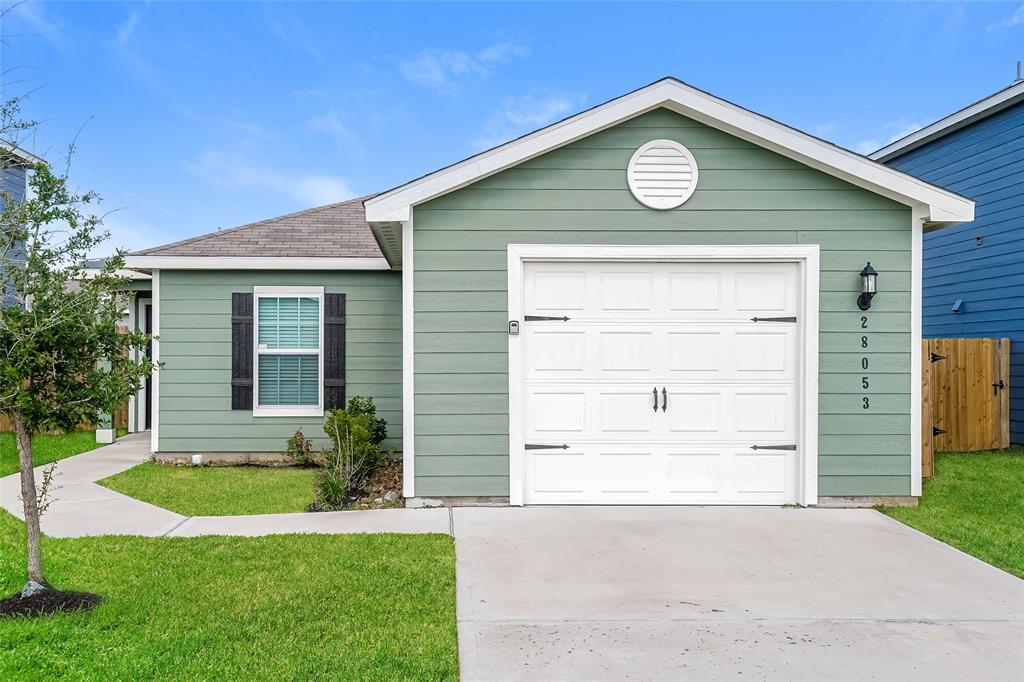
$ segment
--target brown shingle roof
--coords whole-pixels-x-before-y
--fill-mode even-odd
[[[363,202],[373,194],[347,201],[301,211],[249,224],[223,230],[136,252],[131,255],[268,257],[272,256],[342,258],[378,258],[383,256],[365,218]]]

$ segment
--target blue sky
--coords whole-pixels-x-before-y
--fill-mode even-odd
[[[1017,59],[1024,59],[1024,4],[1016,3],[491,4],[219,3],[60,3],[31,0],[14,8],[3,24],[2,66],[5,94],[35,89],[26,112],[42,122],[25,147],[56,162],[81,128],[72,173],[75,182],[102,194],[114,245],[140,248],[388,188],[669,74],[739,104],[858,151],[868,151],[1011,83]]]

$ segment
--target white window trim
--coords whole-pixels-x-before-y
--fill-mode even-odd
[[[619,246],[509,244],[507,254],[509,320],[522,320],[524,308],[523,283],[524,263],[532,261],[645,261],[670,262],[795,262],[800,266],[801,286],[798,314],[800,325],[799,413],[798,438],[801,460],[798,465],[797,500],[804,507],[818,504],[818,410],[820,249],[819,245],[711,246]],[[509,389],[509,484],[510,506],[524,505],[524,375],[522,334],[508,337]]]
[[[253,417],[322,417],[324,413],[323,406],[324,378],[324,286],[253,286]],[[259,406],[259,381],[258,362],[261,352],[258,341],[259,317],[259,298],[300,297],[317,298],[319,303],[318,364],[318,405],[274,406]],[[286,355],[310,355],[310,349],[276,349],[267,351],[261,354]]]

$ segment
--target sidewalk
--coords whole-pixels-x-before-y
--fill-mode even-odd
[[[42,533],[55,537],[75,537],[105,535],[176,536],[226,535],[253,536],[292,533],[338,534],[353,533],[451,533],[449,509],[404,509],[211,517],[187,517],[107,489],[96,482],[147,461],[150,456],[149,433],[140,433],[127,436],[110,445],[58,461],[53,501],[41,520]],[[23,516],[18,473],[0,479],[0,506],[21,520]],[[37,485],[43,467],[36,468]]]

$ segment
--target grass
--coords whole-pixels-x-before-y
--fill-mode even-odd
[[[1018,447],[1010,450],[968,453],[941,453],[936,456],[935,475],[924,483],[923,495],[918,507],[886,508],[882,510],[887,515],[997,567],[1024,579],[1024,448]]]
[[[104,602],[92,611],[33,619],[17,618],[0,622],[0,679],[6,680],[196,680],[227,679],[266,680],[445,680],[458,678],[453,540],[444,535],[286,535],[257,538],[150,538],[115,536],[72,539],[43,538],[43,561],[48,580],[58,587],[102,594]],[[19,590],[24,580],[23,524],[0,511],[0,595]]]
[[[96,442],[94,430],[83,430],[64,434],[37,434],[33,440],[33,465],[39,466],[95,449],[104,445]],[[14,434],[10,432],[2,432],[0,436],[0,477],[19,472],[18,454]],[[126,431],[118,429],[119,435],[124,435]]]
[[[121,493],[188,516],[246,515],[253,514],[299,512],[305,511],[313,499],[313,484],[314,470],[306,468],[242,466],[203,467],[175,466],[148,462],[98,482],[104,486]]]

